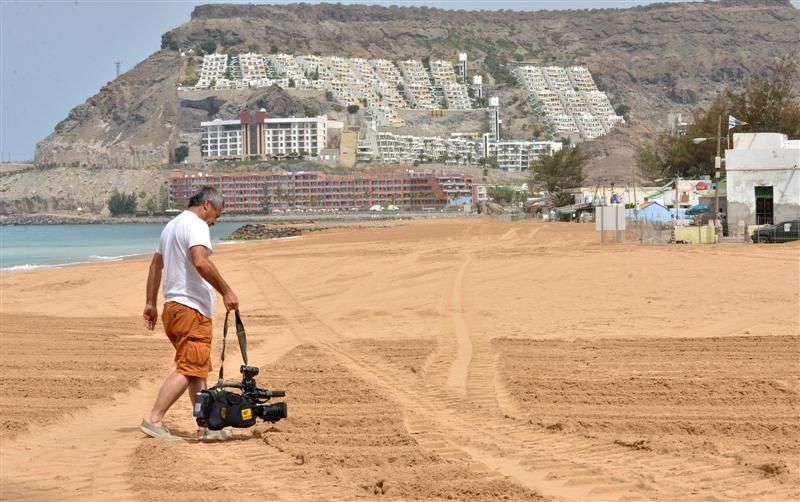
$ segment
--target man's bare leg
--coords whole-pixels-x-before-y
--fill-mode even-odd
[[[188,382],[188,387],[189,395],[193,408],[194,406],[197,393],[202,390],[207,388],[207,379],[199,377],[187,377],[189,381]]]
[[[195,377],[188,377],[175,371],[163,383],[156,400],[150,413],[149,422],[156,427],[161,427],[163,417],[169,409],[187,389],[190,384],[190,378],[197,378]],[[194,396],[192,396],[192,401],[194,400]]]

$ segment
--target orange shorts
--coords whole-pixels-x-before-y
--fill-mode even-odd
[[[176,350],[175,360],[177,372],[186,376],[206,378],[212,369],[210,358],[212,334],[212,321],[192,308],[176,302],[168,302],[164,305],[162,320],[166,334]]]

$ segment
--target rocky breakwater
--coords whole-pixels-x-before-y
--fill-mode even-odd
[[[142,224],[165,223],[170,220],[168,216],[128,217],[105,217],[94,215],[74,215],[52,214],[18,214],[16,215],[0,215],[0,226],[7,225],[75,225],[98,224]]]
[[[250,240],[271,239],[293,237],[299,236],[305,233],[320,230],[322,229],[310,223],[307,224],[293,225],[271,224],[247,224],[239,228],[229,235],[225,240]]]

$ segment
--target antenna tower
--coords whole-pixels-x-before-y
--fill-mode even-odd
[[[116,58],[113,62],[113,63],[116,67],[116,77],[118,78],[120,74],[120,66],[122,62],[121,60],[117,59]]]

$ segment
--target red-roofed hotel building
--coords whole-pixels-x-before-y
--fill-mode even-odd
[[[450,203],[449,191],[454,181],[453,176],[447,176],[447,194],[440,179],[433,175],[395,176],[377,176],[373,177],[329,175],[319,172],[301,172],[274,173],[185,175],[169,179],[170,201],[176,204],[183,204],[203,186],[211,186],[221,191],[225,199],[226,210],[237,212],[258,212],[266,210],[313,209],[349,210],[353,208],[368,209],[376,205],[386,206],[393,205],[406,210],[441,209]],[[468,192],[472,186],[472,177],[460,176],[459,186]]]

